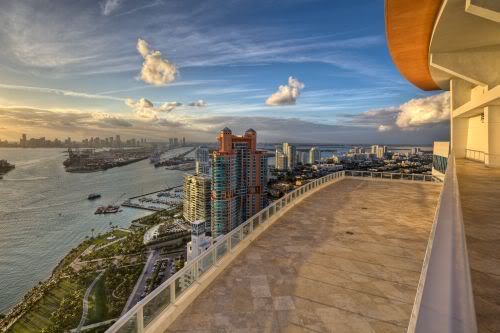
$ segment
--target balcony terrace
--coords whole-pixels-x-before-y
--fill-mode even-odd
[[[385,180],[344,179],[323,188],[307,197],[286,212],[244,250],[184,311],[166,332],[406,332],[410,317],[441,186],[432,184]]]
[[[500,332],[500,326],[500,278],[500,169],[486,168],[483,163],[461,159],[457,159],[457,173],[463,214],[465,233],[471,271],[471,276],[478,327],[479,332]]]

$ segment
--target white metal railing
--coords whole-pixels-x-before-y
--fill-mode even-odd
[[[464,228],[454,156],[452,153],[449,158],[443,186],[440,196],[437,210],[428,243],[415,300],[407,332],[411,333],[415,332],[420,333],[447,332],[454,333],[477,332],[476,318]]]
[[[487,155],[485,152],[476,150],[468,149],[466,149],[466,153],[465,158],[468,159],[473,160],[480,161],[484,162]]]
[[[470,149],[466,149],[465,152],[465,158],[470,160],[482,162],[486,163],[486,165],[491,165],[489,166],[496,165],[494,166],[500,165],[500,155],[496,154],[486,153],[482,151]]]
[[[345,171],[345,176],[352,177],[361,177],[382,179],[401,180],[415,181],[430,182],[441,182],[439,179],[431,175],[417,174],[390,173],[384,172],[357,171]]]
[[[267,223],[275,214],[309,194],[314,189],[325,184],[347,177],[365,177],[395,179],[431,182],[435,181],[432,176],[424,175],[407,175],[397,178],[399,174],[347,171],[339,171],[314,180],[294,190],[265,208],[230,232],[223,236],[221,240],[211,246],[204,252],[187,264],[180,270],[139,302],[120,318],[105,332],[132,333],[143,333],[154,320],[178,300],[190,287],[210,270],[214,268],[227,254],[235,251],[241,241],[245,239],[262,225]]]

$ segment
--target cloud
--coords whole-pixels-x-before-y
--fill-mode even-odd
[[[379,125],[378,130],[379,132],[383,132],[390,131],[392,128],[392,126],[388,125]]]
[[[291,105],[296,104],[296,101],[300,94],[300,90],[304,88],[304,84],[299,81],[300,80],[293,78],[291,75],[288,79],[288,85],[283,85],[279,86],[278,91],[270,96],[266,101],[266,105],[272,106]]]
[[[92,99],[100,99],[118,101],[123,101],[123,98],[120,98],[108,95],[94,94],[73,91],[61,89],[41,87],[31,86],[16,85],[6,84],[0,84],[0,88],[6,89],[26,91],[29,92],[36,92],[53,94],[65,96],[85,98]]]
[[[137,49],[138,51],[144,59],[139,79],[152,85],[159,86],[163,86],[174,81],[178,73],[176,66],[167,60],[162,58],[160,51],[151,50],[148,43],[144,40],[139,38],[137,44]]]
[[[205,101],[200,99],[200,100],[195,101],[188,104],[188,106],[197,107],[205,107],[209,104]]]
[[[158,113],[168,113],[172,111],[177,107],[181,106],[183,104],[179,102],[166,102],[161,104],[157,107],[149,100],[145,98],[141,98],[137,101],[130,98],[125,100],[125,104],[134,110],[137,115],[141,118],[150,119],[158,119]]]
[[[96,120],[97,120],[98,123],[101,123],[101,127],[121,127],[126,128],[134,126],[131,122],[125,119],[117,117],[113,115],[107,113],[101,112],[93,112],[95,113],[91,113],[92,118]]]
[[[445,122],[449,120],[450,105],[449,104],[449,92],[445,92],[440,94],[422,98],[413,99],[405,103],[400,106],[400,112],[397,117],[396,122],[397,126],[404,129],[413,129],[424,126]]]
[[[107,16],[111,14],[119,8],[123,2],[123,0],[103,0],[105,1],[101,1],[99,4],[101,8],[101,14]]]

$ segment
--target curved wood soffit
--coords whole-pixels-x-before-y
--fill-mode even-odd
[[[424,90],[433,90],[440,89],[433,79],[429,69],[429,47],[435,20],[439,12],[443,0],[385,0],[385,14],[386,34],[389,51],[396,66],[400,72],[405,78],[416,86]]]

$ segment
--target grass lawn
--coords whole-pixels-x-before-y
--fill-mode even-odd
[[[78,289],[78,285],[67,279],[65,279],[60,282],[59,286],[55,287],[49,292],[34,306],[32,310],[28,312],[15,323],[8,332],[39,332],[44,328],[49,326],[51,313],[58,309],[60,303],[65,295],[69,294]]]
[[[87,325],[100,322],[108,319],[107,300],[105,282],[105,275],[99,279],[90,295],[89,300],[89,311],[87,321],[84,325]]]

